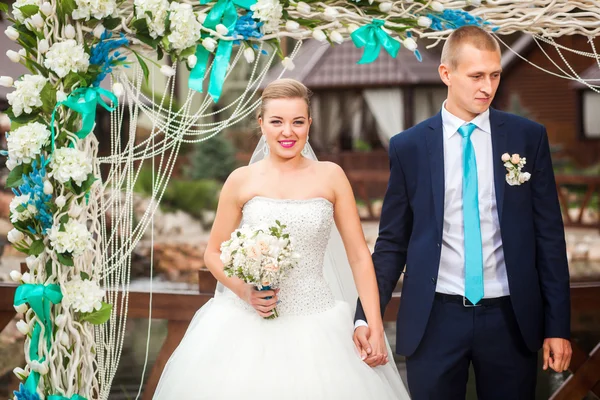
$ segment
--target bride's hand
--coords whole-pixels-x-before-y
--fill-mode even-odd
[[[371,346],[372,352],[364,361],[373,368],[380,365],[384,365],[388,363],[388,354],[386,344],[384,331],[383,326],[377,329],[371,329],[369,340]]]
[[[273,310],[277,305],[279,289],[262,291],[258,291],[255,286],[248,284],[244,284],[238,294],[240,298],[252,306],[260,316],[264,318],[273,315]],[[269,299],[265,298],[272,297]]]

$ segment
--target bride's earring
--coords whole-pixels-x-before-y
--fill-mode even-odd
[[[267,157],[269,154],[269,148],[268,144],[265,139],[262,151],[263,151],[264,157]]]
[[[308,139],[309,139],[307,136],[307,140],[304,147],[303,148],[301,152],[302,155],[306,157],[309,155],[309,148]]]

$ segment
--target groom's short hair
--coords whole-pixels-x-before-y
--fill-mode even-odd
[[[493,51],[501,51],[498,41],[488,32],[476,26],[463,26],[452,32],[444,44],[441,56],[441,63],[452,69],[456,68],[458,64],[460,51],[460,47],[466,44],[469,44],[480,50]]]

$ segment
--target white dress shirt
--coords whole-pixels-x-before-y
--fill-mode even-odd
[[[464,229],[462,191],[463,170],[462,161],[462,137],[458,132],[458,128],[467,123],[449,112],[443,103],[442,109],[445,187],[444,214],[441,253],[436,292],[447,294],[465,296],[464,242]],[[502,244],[494,184],[493,158],[489,109],[470,121],[477,126],[471,136],[477,162],[479,211],[482,242],[484,290],[484,298],[495,298],[509,295],[509,288]],[[357,320],[354,327],[366,326],[365,321]]]

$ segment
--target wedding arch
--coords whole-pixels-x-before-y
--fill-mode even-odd
[[[452,30],[463,25],[479,25],[499,37],[521,31],[532,36],[536,41],[554,46],[559,57],[570,51],[600,61],[592,38],[600,35],[600,0],[543,0],[521,1],[495,0],[440,1],[418,0],[381,1],[365,0],[172,0],[15,0],[11,10],[2,2],[0,9],[10,15],[11,26],[4,33],[22,49],[6,52],[10,60],[23,65],[31,72],[19,77],[1,76],[0,85],[15,89],[7,95],[11,128],[7,136],[8,187],[16,194],[10,205],[10,218],[14,228],[7,237],[14,247],[27,255],[28,273],[12,272],[11,277],[19,283],[14,300],[15,309],[25,316],[17,325],[26,335],[24,367],[16,371],[22,380],[17,399],[107,399],[119,363],[127,317],[131,253],[150,224],[163,195],[182,144],[203,142],[250,115],[260,105],[255,95],[273,63],[281,62],[285,70],[294,68],[294,59],[303,41],[310,38],[336,45],[349,40],[364,51],[358,63],[371,63],[384,51],[394,58],[399,51],[411,51],[418,60],[422,51],[443,41]],[[141,220],[133,220],[133,187],[144,163],[154,163],[152,198]],[[241,95],[226,104],[219,103],[227,78],[241,63],[250,65],[249,80]],[[110,156],[98,157],[98,141],[94,134],[97,106],[110,111]],[[590,51],[573,50],[554,42],[557,37],[575,34],[590,37]],[[599,94],[600,83],[581,78],[572,68],[560,69],[559,77],[579,81]],[[176,74],[189,70],[188,91],[175,105]],[[152,129],[148,137],[136,138],[136,125],[141,118],[151,121]],[[286,37],[296,42],[292,50],[284,54],[281,44]],[[104,180],[100,175],[101,166],[110,171]]]

